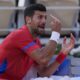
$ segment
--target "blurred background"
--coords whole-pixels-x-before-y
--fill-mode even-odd
[[[51,15],[49,14],[51,14],[55,16],[61,20],[62,24],[61,39],[60,37],[59,46],[62,43],[63,39],[64,36],[66,35],[69,41],[71,31],[74,35],[76,39],[75,49],[76,48],[78,48],[80,44],[80,6],[79,8],[80,4],[80,0],[0,0],[0,44],[3,40],[11,31],[20,27],[24,24],[24,11],[25,7],[26,7],[31,4],[40,3],[44,4],[47,8],[47,14]],[[43,46],[44,45],[47,43],[51,33],[50,24],[49,24],[51,20],[51,19],[48,15],[46,27],[45,29],[46,33],[42,35],[41,35],[40,39]],[[75,52],[73,51],[72,51],[71,54]]]
[[[25,7],[26,7],[31,4],[41,3],[44,4],[47,8],[47,14],[51,15],[49,14],[51,14],[55,16],[61,20],[62,24],[61,36],[59,42],[55,53],[57,54],[61,48],[61,44],[63,40],[63,37],[66,36],[67,36],[67,40],[71,39],[70,38],[70,33],[74,33],[73,34],[75,37],[76,41],[74,49],[73,49],[70,54],[71,58],[70,56],[72,63],[71,61],[72,66],[76,66],[74,65],[80,66],[80,58],[79,60],[80,54],[80,46],[79,48],[80,44],[80,0],[0,0],[0,44],[8,34],[12,31],[16,29],[21,27],[24,23],[24,11]],[[46,33],[40,36],[40,39],[43,46],[48,42],[51,32],[50,26],[49,24],[51,20],[51,19],[48,15],[46,27],[45,29]],[[80,75],[80,67],[78,68],[71,67],[73,68],[71,69],[73,74],[75,74]],[[76,59],[73,59],[73,57],[76,57]]]
[[[71,31],[74,35],[76,39],[76,45],[79,45],[80,43],[79,36],[80,38],[80,18],[79,5],[80,1],[78,0],[0,0],[0,38],[3,38],[7,36],[11,31],[20,27],[24,24],[24,11],[25,7],[26,7],[31,4],[40,3],[44,4],[47,8],[47,14],[51,15],[49,14],[51,14],[55,16],[61,20],[62,24],[61,38],[59,42],[60,45],[62,42],[62,40],[65,35],[69,38],[70,37],[69,33],[70,35]],[[44,46],[46,44],[51,33],[50,24],[49,24],[51,20],[52,19],[48,16],[47,20],[46,29],[45,27],[46,33],[41,36],[41,41]]]

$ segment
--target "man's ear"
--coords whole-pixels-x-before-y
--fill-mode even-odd
[[[28,24],[31,23],[31,17],[26,16],[26,21]]]
[[[31,23],[31,18],[30,19],[29,17],[28,22]]]

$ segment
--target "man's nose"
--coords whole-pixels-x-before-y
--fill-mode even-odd
[[[43,23],[46,23],[46,19],[44,17],[42,20]]]

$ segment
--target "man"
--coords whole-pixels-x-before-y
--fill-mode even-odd
[[[41,4],[33,4],[25,9],[24,13],[25,25],[24,25],[19,29],[10,33],[4,40],[1,45],[0,52],[0,65],[3,66],[4,66],[3,64],[5,63],[5,67],[3,67],[3,69],[0,74],[0,78],[2,78],[10,80],[30,80],[30,78],[34,77],[38,72],[39,76],[49,76],[56,71],[58,67],[63,61],[69,52],[74,46],[74,38],[72,34],[71,33],[71,38],[69,43],[66,43],[66,37],[65,37],[63,42],[63,46],[60,52],[58,57],[56,59],[54,63],[48,66],[48,64],[50,60],[53,56],[56,49],[58,38],[59,40],[60,35],[61,25],[60,21],[56,18],[52,16],[53,20],[52,19],[51,26],[52,32],[51,37],[48,43],[48,44],[43,47],[41,47],[40,40],[39,42],[38,35],[44,33],[44,30],[46,22],[47,15],[45,6]]]

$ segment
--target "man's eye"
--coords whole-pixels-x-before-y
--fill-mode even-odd
[[[46,19],[48,18],[45,16],[39,16],[39,19],[45,18]]]
[[[39,16],[39,19],[43,18],[41,17],[43,16]]]

